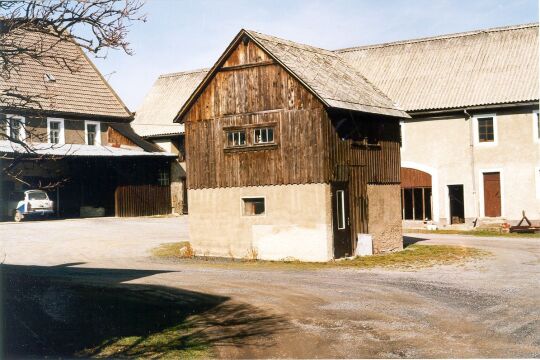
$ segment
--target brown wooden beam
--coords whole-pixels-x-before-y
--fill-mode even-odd
[[[231,71],[249,68],[256,67],[271,65],[275,64],[276,62],[272,60],[267,60],[269,61],[264,61],[256,63],[238,65],[225,67],[220,68],[219,71]]]

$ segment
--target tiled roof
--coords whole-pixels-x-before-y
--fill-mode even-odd
[[[538,24],[528,24],[516,26],[498,28],[405,41],[346,49],[334,51],[339,55],[403,108],[408,111],[443,109],[494,104],[534,101],[539,100],[539,67]]]
[[[132,117],[131,113],[78,45],[72,42],[63,41],[46,51],[41,64],[37,61],[26,58],[17,72],[11,72],[11,77],[7,80],[0,79],[0,91],[16,87],[19,93],[32,96],[40,99],[40,108],[45,111],[93,116],[99,116],[128,119]],[[20,36],[23,41],[30,44],[42,43],[46,49],[57,40],[47,35],[35,33],[26,33]],[[45,81],[46,74],[52,75],[53,81]],[[0,107],[6,107],[7,103],[0,98]],[[65,63],[53,60],[56,58],[66,59]],[[35,104],[33,107],[38,108]]]
[[[209,69],[201,69],[188,72],[181,72],[161,75],[155,82],[149,92],[145,97],[141,106],[136,112],[134,121],[131,124],[136,132],[142,136],[172,135],[184,133],[184,125],[175,123],[173,121],[177,113],[200,83],[207,73]]]

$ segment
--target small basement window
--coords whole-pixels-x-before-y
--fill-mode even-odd
[[[254,144],[265,144],[274,143],[274,129],[271,127],[268,127],[264,128],[259,128],[254,130]]]
[[[245,146],[246,144],[246,134],[244,130],[239,130],[237,131],[228,131],[227,134],[227,147],[236,147]]]
[[[242,198],[243,211],[243,215],[245,216],[249,216],[264,215],[265,213],[265,198],[261,197],[256,197],[252,198]]]

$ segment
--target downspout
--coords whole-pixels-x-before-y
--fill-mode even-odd
[[[472,191],[474,202],[473,200],[474,206],[474,213],[476,218],[473,222],[473,226],[476,227],[477,222],[479,215],[478,211],[479,207],[479,199],[477,195],[476,185],[475,170],[474,147],[474,130],[473,126],[472,115],[468,112],[466,108],[463,111],[467,120],[469,121],[469,139],[470,157],[470,161],[472,176]]]

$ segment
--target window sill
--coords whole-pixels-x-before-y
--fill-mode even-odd
[[[273,143],[275,144],[265,144],[248,146],[236,147],[225,148],[224,151],[225,153],[244,152],[250,151],[265,150],[269,150],[274,149],[278,147],[278,144]]]

